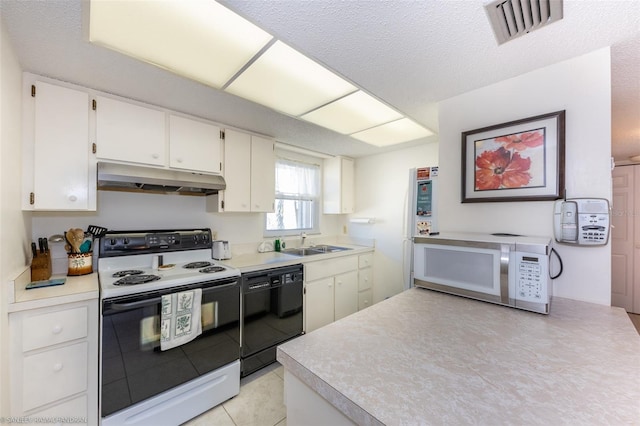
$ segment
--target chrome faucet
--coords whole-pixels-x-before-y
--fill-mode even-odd
[[[307,236],[305,232],[302,232],[301,235],[301,246],[299,247],[304,247],[304,243]]]

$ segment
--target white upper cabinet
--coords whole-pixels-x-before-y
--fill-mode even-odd
[[[222,211],[239,212],[250,212],[251,200],[251,135],[233,130],[225,129],[224,156],[226,189],[220,198],[225,203],[220,206]]]
[[[323,175],[323,214],[344,214],[353,213],[355,209],[354,194],[354,160],[342,157],[334,157],[324,160]]]
[[[224,176],[226,184],[226,189],[217,195],[207,198],[207,210],[214,212],[272,212],[274,208],[275,196],[275,163],[274,140],[256,136],[226,128],[224,142]]]
[[[166,162],[166,151],[165,112],[150,108],[97,95],[96,126],[97,158],[102,159],[138,163],[151,165],[164,166]]]
[[[275,200],[275,164],[274,141],[269,139],[253,136],[252,137],[251,164],[251,211],[258,212],[273,212]]]
[[[24,210],[96,210],[95,159],[91,151],[91,144],[89,140],[89,97],[88,93],[40,81],[33,81],[29,75],[25,73],[23,117],[23,199],[22,206]]]
[[[222,173],[220,128],[214,125],[175,115],[169,115],[169,167],[207,173],[218,174]]]

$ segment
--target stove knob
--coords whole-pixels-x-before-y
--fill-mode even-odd
[[[110,240],[110,245],[115,246],[117,242],[117,240],[113,238],[111,239]]]
[[[124,238],[123,240],[123,244],[127,245],[128,243],[129,245],[129,240],[128,238]]]

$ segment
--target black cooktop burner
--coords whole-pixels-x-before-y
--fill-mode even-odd
[[[122,285],[131,285],[142,284],[154,281],[161,279],[161,277],[156,275],[149,275],[145,274],[143,275],[129,275],[114,282],[113,285],[119,286]]]
[[[200,269],[199,272],[204,273],[212,273],[224,271],[225,269],[224,267],[216,266],[210,266],[203,269]]]
[[[138,275],[143,273],[143,271],[139,270],[123,270],[121,271],[115,272],[112,276],[112,277],[117,278],[124,277],[132,275]]]
[[[190,269],[197,269],[207,267],[213,265],[211,262],[205,261],[199,261],[197,262],[192,262],[187,264],[183,266],[183,268]]]

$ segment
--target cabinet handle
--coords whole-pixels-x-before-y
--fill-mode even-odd
[[[58,372],[62,370],[63,368],[63,364],[61,363],[55,363],[53,366],[53,370],[56,372]]]
[[[159,155],[155,153],[153,155],[152,153],[152,158],[154,159],[158,159],[159,157]]]
[[[77,196],[73,195],[71,195],[67,198],[72,202],[78,201],[77,200]]]
[[[342,282],[340,281],[337,282],[338,285],[342,285]]]
[[[178,158],[176,159],[177,163],[182,163],[183,160],[180,158]]]
[[[328,284],[328,286],[330,289],[333,285],[334,284]]]
[[[58,334],[62,331],[63,327],[62,326],[57,324],[58,325],[53,326],[52,331],[53,334]]]

